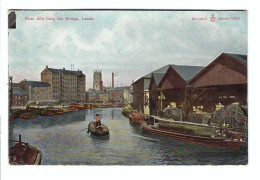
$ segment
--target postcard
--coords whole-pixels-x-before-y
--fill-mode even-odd
[[[248,50],[247,11],[243,10],[199,10],[125,10],[121,9],[71,10],[8,10],[8,56],[9,132],[8,159],[10,166],[21,165],[142,165],[248,165],[248,125],[247,54]]]

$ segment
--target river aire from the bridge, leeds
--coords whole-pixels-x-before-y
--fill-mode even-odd
[[[247,11],[219,11],[129,10],[72,10],[41,10],[10,10],[8,14],[9,26],[8,107],[8,165],[18,168],[14,165],[248,165],[248,139],[247,36]]]

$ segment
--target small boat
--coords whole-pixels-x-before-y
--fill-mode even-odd
[[[90,109],[94,109],[98,107],[97,106],[96,104],[90,104]]]
[[[84,105],[75,103],[73,103],[69,106],[71,107],[79,109],[77,110],[82,110],[86,109]]]
[[[90,104],[84,104],[85,109],[89,109],[90,108]]]
[[[47,110],[42,111],[39,113],[43,116],[50,116],[61,115],[65,113],[66,112],[62,109],[49,109]]]
[[[38,115],[35,113],[31,112],[27,112],[22,114],[21,113],[20,118],[25,119],[32,119],[36,117]]]
[[[133,124],[139,125],[143,125],[142,124],[144,120],[145,116],[137,111],[133,111],[128,115],[129,119],[129,122]]]
[[[126,107],[126,105],[124,104],[119,104],[115,107],[122,108]]]
[[[9,163],[12,165],[40,165],[41,163],[42,154],[38,147],[32,145],[21,141],[21,135],[19,135],[19,141],[16,141],[14,142],[18,142],[15,146],[11,147],[9,153]]]
[[[71,107],[68,107],[69,112],[74,112],[78,111],[78,108],[70,106]]]
[[[96,122],[90,122],[88,125],[88,131],[92,133],[91,134],[98,136],[102,136],[109,135],[109,131],[108,127],[107,127],[103,124],[101,122],[99,118],[99,116],[97,113],[96,118]]]
[[[159,124],[158,123],[150,124],[146,123],[148,122],[144,122],[142,125],[142,131],[148,133],[175,139],[177,140],[189,142],[201,145],[218,148],[233,149],[239,149],[242,143],[239,139],[233,139],[218,137],[211,137],[199,136],[195,134],[192,132],[183,132],[177,131],[170,129],[161,128]]]

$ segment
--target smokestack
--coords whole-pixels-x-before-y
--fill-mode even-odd
[[[103,81],[100,81],[100,90],[103,91]]]
[[[114,73],[112,71],[112,88],[114,88]]]

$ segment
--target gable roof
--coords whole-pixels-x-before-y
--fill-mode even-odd
[[[156,85],[157,86],[158,86],[165,73],[152,73],[152,79],[153,77]]]
[[[179,75],[186,81],[187,81],[193,77],[195,75],[201,70],[205,67],[203,66],[196,66],[182,65],[168,64],[148,74],[147,74],[136,81],[133,84],[143,78],[151,79],[153,73],[155,75],[156,85],[158,85],[166,72],[171,65]]]
[[[21,81],[23,82],[29,86],[36,87],[47,87],[52,86],[50,84],[46,82],[34,81]]]
[[[170,65],[169,63],[168,65],[166,65],[156,70],[151,72],[151,73],[149,73],[142,77],[140,78],[151,78],[152,77],[152,73],[161,73],[165,73]]]
[[[240,54],[228,53],[222,53],[229,56],[240,61],[244,63],[247,63],[247,55]]]
[[[247,55],[240,54],[226,53],[221,53],[217,58],[212,61],[205,67],[192,78],[189,82],[190,83],[194,81],[200,77],[198,76],[200,76],[206,72],[212,67],[220,60],[220,57],[224,55],[224,56],[228,56],[232,58],[237,60],[242,64],[247,65]]]
[[[197,66],[181,65],[171,65],[176,72],[186,81],[190,80],[190,79],[204,68],[204,66]]]

